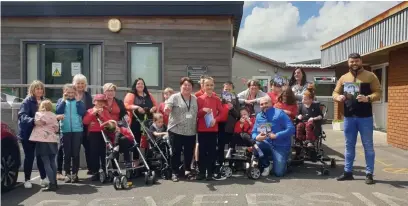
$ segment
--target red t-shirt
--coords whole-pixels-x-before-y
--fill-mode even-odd
[[[267,93],[271,100],[272,106],[275,104],[276,104],[277,100],[279,95],[273,92],[269,92]]]
[[[275,108],[283,110],[286,110],[290,112],[290,114],[288,115],[292,120],[295,119],[298,111],[298,107],[297,104],[293,105],[288,105],[284,103],[280,102],[277,102],[274,106]]]
[[[252,124],[250,125],[248,122],[244,122],[244,124],[242,128],[240,126],[241,123],[240,120],[237,121],[234,128],[234,133],[239,133],[243,132],[247,133],[251,135],[252,134],[252,130],[255,122],[255,118],[253,117],[251,117],[250,120]]]
[[[119,119],[120,113],[120,109],[116,101],[114,99],[111,106],[112,107],[106,106],[106,108],[110,113],[112,119],[116,121],[117,121],[121,120]]]
[[[218,132],[218,123],[225,117],[224,115],[225,111],[222,105],[221,100],[217,96],[213,94],[214,95],[208,96],[206,93],[197,98],[198,109],[197,120],[198,118],[197,125],[197,131],[200,132]],[[212,127],[208,128],[206,126],[205,120],[205,116],[207,113],[202,110],[204,108],[208,108],[212,109],[214,119],[216,120],[216,124]]]
[[[163,101],[161,104],[160,102],[159,109],[159,114],[160,112],[163,116],[164,124],[167,125],[168,125],[168,123],[169,115],[168,115],[164,112],[165,104]]]

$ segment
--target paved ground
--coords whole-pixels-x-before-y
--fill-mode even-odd
[[[35,184],[32,189],[24,189],[21,185],[10,192],[2,195],[1,204],[5,206],[18,205],[40,206],[69,205],[69,206],[84,205],[94,206],[99,205],[135,205],[140,206],[147,205],[151,206],[162,205],[292,205],[362,205],[370,206],[381,205],[397,206],[408,205],[408,152],[387,146],[384,133],[375,132],[376,168],[375,178],[378,182],[374,185],[364,185],[364,159],[362,147],[359,142],[355,166],[356,180],[351,182],[338,182],[333,179],[342,173],[344,144],[342,133],[330,130],[330,125],[326,125],[327,141],[325,142],[328,147],[326,150],[329,156],[337,158],[338,167],[331,170],[330,176],[317,176],[315,164],[307,164],[295,168],[292,173],[283,178],[270,177],[254,181],[238,175],[226,180],[209,182],[197,182],[181,181],[177,183],[161,180],[157,185],[145,186],[142,178],[135,179],[133,187],[126,191],[116,191],[111,184],[102,185],[88,180],[83,170],[79,177],[83,178],[81,183],[71,185],[61,184],[61,189],[55,193],[45,193],[40,191],[39,180],[34,180]],[[36,177],[39,173],[34,173],[32,177]],[[20,178],[24,176],[20,173]]]

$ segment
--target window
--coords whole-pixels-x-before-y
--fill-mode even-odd
[[[128,67],[129,71],[128,80],[129,86],[131,86],[136,78],[143,78],[146,84],[149,88],[156,89],[162,89],[162,69],[161,52],[162,48],[160,43],[130,43],[128,46]]]

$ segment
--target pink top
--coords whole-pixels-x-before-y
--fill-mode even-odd
[[[47,112],[36,112],[35,116],[35,120],[41,120],[45,122],[45,124],[40,126],[35,126],[33,130],[29,139],[30,141],[41,142],[48,142],[57,143],[58,141],[56,133],[58,131],[59,125],[58,127],[58,122],[56,116],[53,112]]]

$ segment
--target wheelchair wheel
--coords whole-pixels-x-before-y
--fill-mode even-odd
[[[232,173],[232,168],[228,166],[224,166],[221,168],[221,172],[222,176],[224,176],[228,178],[230,178],[232,176],[233,172]]]
[[[247,172],[248,177],[251,179],[252,179],[256,180],[260,178],[261,173],[259,168],[255,167],[250,167]]]
[[[332,168],[336,168],[336,162],[334,158],[331,159],[330,167]]]
[[[117,176],[113,178],[113,185],[116,191],[117,190],[121,188],[121,186],[119,176],[118,178]]]
[[[145,172],[145,184],[147,185],[151,184],[150,185],[154,184],[157,180],[156,181],[156,176],[155,171],[147,171],[149,172]]]
[[[120,179],[120,184],[123,189],[128,189],[129,188],[128,181],[127,177],[126,176],[122,176]]]
[[[104,171],[100,171],[99,174],[99,178],[101,183],[105,183],[107,178],[107,177]]]
[[[107,175],[106,180],[108,182],[112,182],[114,177],[113,172],[111,171],[109,171]]]

